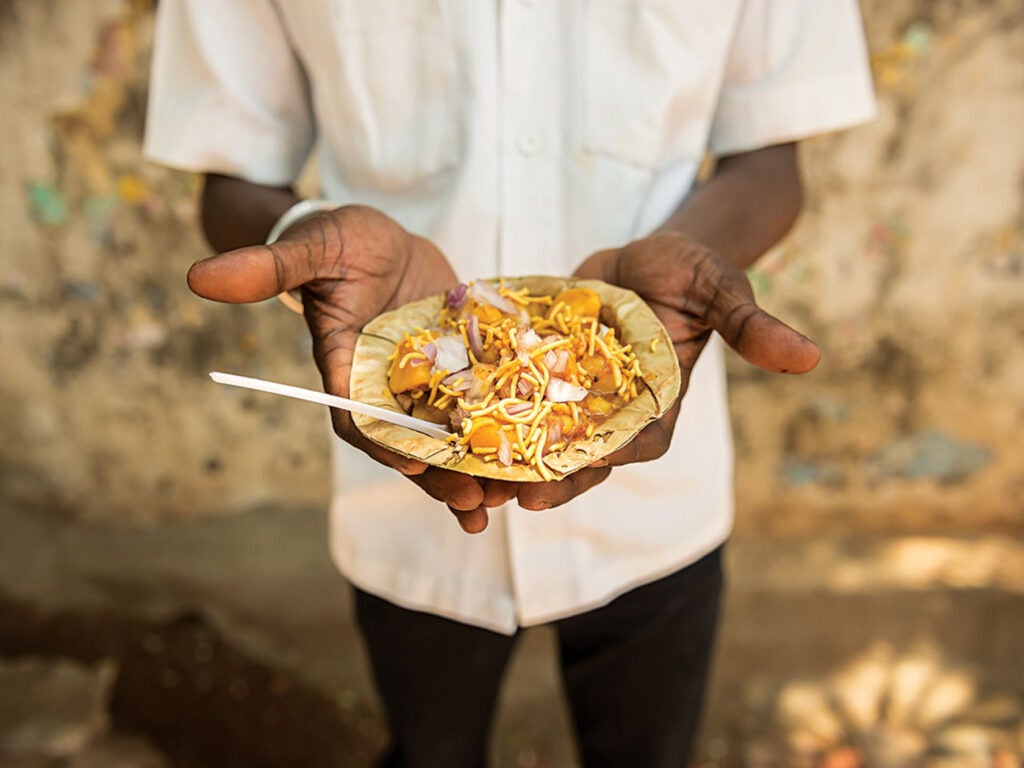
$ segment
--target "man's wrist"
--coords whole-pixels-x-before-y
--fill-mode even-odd
[[[636,242],[642,242],[661,251],[667,249],[675,252],[678,256],[692,259],[695,255],[703,257],[722,258],[716,251],[689,232],[668,226],[664,226]]]

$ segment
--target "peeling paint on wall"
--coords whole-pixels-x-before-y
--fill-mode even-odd
[[[731,365],[733,418],[736,425],[739,523],[761,530],[802,531],[831,522],[889,530],[950,527],[968,531],[980,525],[1020,525],[1023,521],[1024,462],[1017,460],[1024,421],[1024,146],[1018,137],[1024,121],[1024,68],[1005,66],[1024,55],[1024,15],[1015,1],[904,3],[861,0],[879,99],[879,119],[868,127],[803,143],[802,158],[808,188],[806,213],[791,237],[751,273],[759,297],[770,309],[818,341],[824,351],[820,368],[808,377],[780,380],[765,376],[734,360]],[[844,419],[819,408],[819,402],[841,403]]]
[[[931,430],[904,437],[886,446],[868,458],[866,464],[868,476],[874,483],[896,478],[909,479],[928,479],[944,484],[960,482],[989,465],[992,459],[992,451],[983,446],[963,441],[951,435],[936,431]]]
[[[780,465],[779,472],[787,484],[796,486],[810,485],[839,486],[845,484],[845,477],[841,468],[826,462],[789,455],[783,457]]]

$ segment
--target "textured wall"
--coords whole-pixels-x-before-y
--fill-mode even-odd
[[[0,232],[0,342],[4,350],[0,397],[2,495],[10,500],[60,506],[75,514],[137,518],[194,514],[270,502],[321,503],[327,498],[324,416],[314,409],[220,390],[204,377],[213,368],[244,371],[315,385],[304,327],[295,316],[273,305],[250,308],[215,307],[191,297],[183,281],[186,267],[207,253],[195,223],[196,178],[142,163],[140,153],[152,15],[148,3],[107,1],[102,3],[8,2],[0,19],[0,100],[17,108],[0,110],[0,132],[7,139],[0,157],[0,198],[4,220]]]
[[[804,159],[810,191],[807,213],[789,242],[762,262],[753,277],[766,304],[801,322],[826,349],[822,367],[808,378],[780,381],[735,366],[734,408],[740,471],[741,525],[758,529],[799,530],[811,527],[930,530],[1019,524],[1024,516],[1024,456],[1018,439],[1024,420],[1024,92],[1024,14],[1018,2],[871,2],[863,3],[880,99],[880,119],[869,127],[807,143]]]
[[[1024,464],[1017,436],[1024,421],[1024,141],[1024,18],[1018,1],[924,2],[865,0],[864,8],[880,93],[881,117],[874,125],[805,145],[808,208],[794,236],[764,260],[752,276],[764,303],[812,334],[826,349],[822,368],[807,378],[772,378],[738,363],[732,364],[741,530],[785,533],[828,529],[916,530],[996,528],[1021,522]],[[274,304],[251,308],[211,306],[189,296],[182,279],[187,264],[206,253],[194,222],[195,179],[141,163],[139,154],[151,20],[148,2],[3,0],[0,11],[0,269],[0,502],[55,506],[77,515],[138,519],[236,510],[264,503],[324,504],[328,494],[324,415],[310,406],[221,390],[204,380],[205,371],[218,368],[316,386],[304,330],[297,318]]]

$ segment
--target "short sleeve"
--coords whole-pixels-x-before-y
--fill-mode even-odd
[[[287,185],[295,181],[311,150],[314,134],[308,82],[272,0],[163,0],[158,4],[144,151],[148,159],[185,170],[222,173],[269,185]]]
[[[710,151],[716,155],[736,153],[845,128],[868,121],[875,116],[876,106],[862,25],[856,0],[744,0],[725,68],[722,87],[709,138]]]

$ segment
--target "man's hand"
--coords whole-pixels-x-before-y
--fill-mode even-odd
[[[263,301],[287,290],[302,289],[305,318],[312,335],[314,356],[327,392],[348,397],[353,351],[361,328],[373,317],[419,298],[446,291],[458,282],[444,255],[431,242],[411,234],[380,211],[360,206],[346,206],[303,219],[288,229],[274,245],[239,248],[195,263],[187,274],[190,288],[203,298],[232,303]],[[433,497],[447,504],[467,532],[483,530],[487,523],[485,492],[504,494],[497,486],[489,489],[470,476],[436,468],[385,449],[364,437],[356,428],[348,411],[330,410],[335,433],[376,460],[403,473]]]
[[[618,249],[598,252],[589,257],[576,271],[576,277],[598,279],[635,291],[649,304],[664,325],[674,345],[681,370],[681,397],[685,393],[691,372],[712,331],[717,331],[732,348],[753,365],[778,373],[803,373],[815,368],[821,353],[813,342],[757,307],[751,286],[743,271],[691,238],[675,232],[661,232]],[[520,486],[517,497],[522,507],[538,510],[561,505],[607,478],[613,466],[656,459],[669,449],[681,399],[660,419],[647,426],[632,441],[618,451],[561,481]]]

